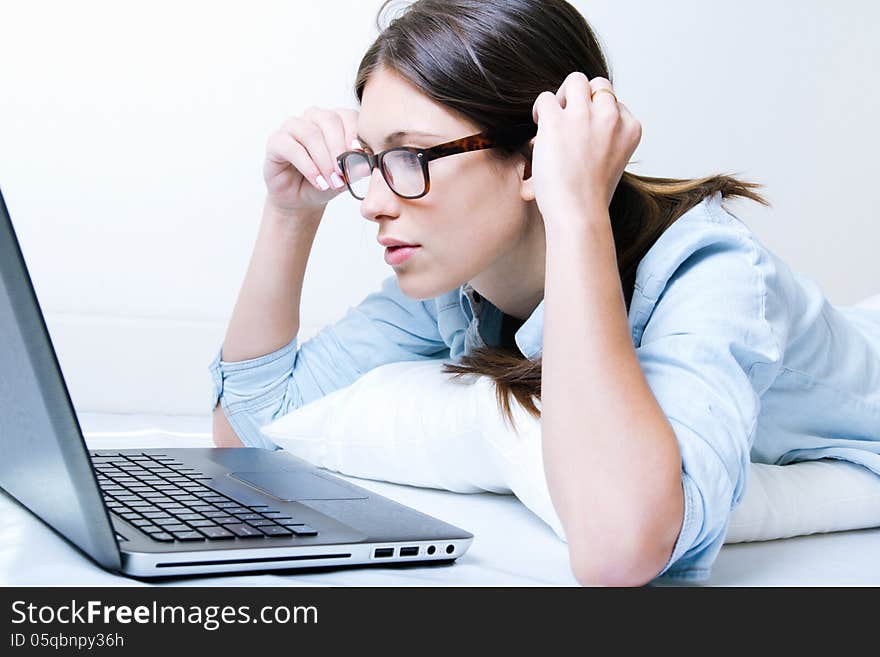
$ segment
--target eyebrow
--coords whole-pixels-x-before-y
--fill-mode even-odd
[[[435,137],[442,138],[442,136],[427,131],[413,130],[398,130],[387,136],[384,141],[384,146],[388,147],[403,140],[404,137],[423,136]],[[368,142],[359,135],[355,136],[361,144],[369,147]]]

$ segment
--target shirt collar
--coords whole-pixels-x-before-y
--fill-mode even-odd
[[[514,339],[520,351],[526,358],[532,359],[542,354],[544,303],[543,298],[536,308],[515,333]],[[470,308],[472,316],[478,316],[481,304],[491,303],[482,297],[478,299],[474,296],[478,294],[468,282],[461,286],[460,292],[461,297],[465,299]]]

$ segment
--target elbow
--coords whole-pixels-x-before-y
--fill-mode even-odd
[[[644,550],[623,550],[609,558],[597,558],[597,555],[588,553],[583,550],[576,550],[572,547],[570,555],[571,570],[581,587],[642,587],[655,578],[665,565],[666,561],[659,562],[652,551]]]
[[[602,541],[603,548],[597,549],[598,542],[581,537],[569,543],[571,569],[578,582],[583,586],[638,587],[646,585],[658,576],[669,563],[682,528],[683,512],[681,499],[674,495],[668,518],[652,528],[636,532],[623,530],[619,531],[608,530],[594,536],[613,537]],[[660,516],[655,509],[654,518],[660,521]],[[640,526],[632,522],[629,527]]]
[[[615,554],[603,557],[574,545],[570,545],[570,562],[572,571],[580,586],[601,587],[640,587],[646,585],[658,576],[668,561],[673,547],[659,546],[653,543],[648,543],[637,549],[627,549],[617,550]]]

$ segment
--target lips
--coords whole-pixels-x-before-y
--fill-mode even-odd
[[[380,238],[377,240],[380,245],[390,248],[397,247],[413,247],[420,246],[419,244],[411,243],[404,242],[404,241],[392,238]]]
[[[386,247],[385,258],[386,263],[393,265],[398,265],[408,260],[421,247],[417,245],[412,246],[411,246]]]

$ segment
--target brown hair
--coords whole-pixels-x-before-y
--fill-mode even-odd
[[[395,72],[433,99],[485,130],[532,121],[532,105],[543,90],[556,91],[571,71],[581,71],[590,79],[601,76],[614,83],[597,38],[583,16],[565,0],[416,0],[383,29],[381,16],[394,0],[385,0],[377,15],[378,36],[363,57],[356,76],[355,94],[360,104],[368,77],[380,66]],[[770,203],[752,189],[764,186],[721,174],[694,179],[678,179],[643,176],[624,172],[611,200],[609,211],[621,282],[628,313],[633,293],[637,267],[643,256],[670,225],[703,199],[721,191],[722,197],[746,197],[769,207]],[[533,397],[541,398],[541,359],[527,360],[514,346],[479,347],[462,356],[459,364],[444,363],[444,372],[460,377],[466,374],[487,375],[495,379],[497,402],[505,417],[514,423],[510,405],[510,394],[534,417],[541,418]],[[486,151],[500,162],[518,154],[527,158],[526,177],[531,159],[528,144],[515,144]]]

